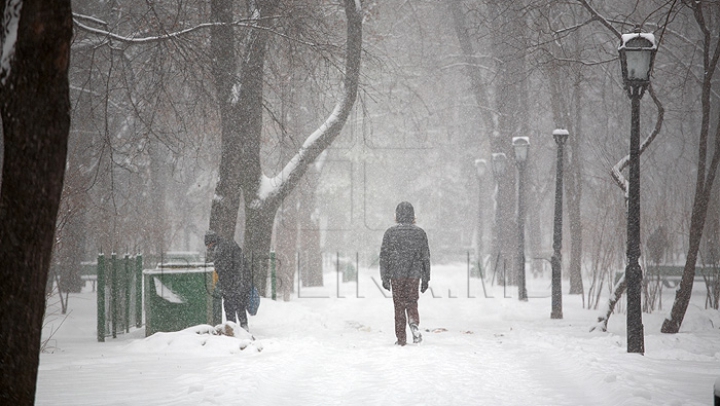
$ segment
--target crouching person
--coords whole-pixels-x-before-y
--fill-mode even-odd
[[[239,324],[244,330],[249,331],[246,307],[252,285],[251,276],[244,265],[243,252],[234,240],[227,240],[218,236],[214,231],[209,231],[205,236],[208,260],[212,261],[218,276],[218,285],[223,301],[223,306],[227,320]]]

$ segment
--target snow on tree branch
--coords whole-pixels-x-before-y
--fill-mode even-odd
[[[200,30],[214,27],[227,25],[227,23],[217,22],[201,23],[189,28],[160,35],[142,37],[130,35],[123,35],[115,33],[107,29],[101,29],[92,27],[81,22],[80,20],[90,21],[96,24],[107,26],[107,23],[94,17],[73,13],[73,20],[75,25],[82,30],[103,37],[125,43],[132,44],[145,44],[158,42],[178,38]],[[311,43],[294,38],[265,27],[252,23],[258,19],[251,18],[251,19],[238,20],[228,24],[234,26],[268,31],[280,37],[299,43],[310,46],[316,46],[317,44]],[[269,20],[277,17],[268,17]]]
[[[73,20],[76,26],[81,30],[124,43],[137,44],[144,44],[157,42],[180,37],[201,29],[208,28],[219,25],[221,23],[202,23],[190,28],[170,33],[155,36],[139,37],[119,35],[108,30],[94,28],[84,24],[75,17]],[[250,27],[250,25],[237,22],[232,24],[234,25],[246,27]]]
[[[597,319],[596,323],[588,330],[591,332],[597,331],[600,332],[607,332],[607,325],[610,316],[614,310],[615,306],[619,301],[623,293],[625,292],[627,285],[624,272],[621,276],[615,284],[613,288],[613,292],[609,298],[606,304],[602,309],[600,314]]]
[[[640,157],[661,131],[664,118],[664,108],[657,96],[651,83],[648,89],[648,91],[658,110],[655,126],[652,132],[642,143],[640,147]],[[624,177],[621,172],[626,168],[629,163],[630,159],[629,155],[625,155],[611,170],[611,176],[616,183],[623,191],[627,199],[628,187],[628,181]]]
[[[347,20],[347,41],[344,82],[342,88],[343,93],[332,112],[318,129],[313,132],[306,140],[295,155],[278,174],[271,178],[263,176],[258,193],[258,204],[267,199],[282,198],[291,191],[293,187],[306,171],[308,166],[312,162],[331,144],[341,131],[354,105],[356,99],[359,80],[362,46],[362,11],[359,0],[345,0],[345,9]]]

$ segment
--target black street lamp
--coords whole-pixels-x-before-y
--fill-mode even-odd
[[[512,140],[515,156],[515,161],[518,168],[518,193],[517,200],[518,204],[517,217],[518,234],[517,236],[518,242],[517,263],[516,261],[518,284],[518,296],[519,300],[524,301],[528,300],[526,285],[525,270],[524,236],[525,224],[525,186],[526,176],[525,172],[529,146],[529,137],[514,137]]]
[[[557,129],[553,131],[554,139],[558,146],[557,153],[557,161],[555,201],[553,241],[553,255],[551,259],[552,277],[552,294],[551,319],[563,319],[562,302],[562,273],[561,269],[562,261],[562,221],[563,181],[563,170],[564,146],[569,136],[569,132],[564,129]]]
[[[493,174],[496,184],[494,195],[495,223],[494,242],[494,249],[495,259],[494,268],[496,273],[502,257],[503,251],[502,247],[503,239],[502,220],[501,211],[499,206],[500,198],[500,187],[501,181],[505,175],[507,164],[507,157],[505,153],[493,153],[491,162]],[[503,277],[503,285],[505,285],[505,277]],[[503,268],[503,276],[505,271]]]
[[[478,204],[476,252],[479,274],[482,275],[483,243],[484,228],[483,217],[484,212],[483,195],[483,182],[487,168],[487,163],[485,159],[475,159],[476,174],[478,179]]]
[[[650,82],[650,73],[652,69],[657,46],[653,34],[636,32],[622,35],[621,43],[618,48],[624,85],[630,99],[632,108],[631,117],[630,158],[629,165],[627,229],[627,262],[625,274],[627,286],[627,352],[644,354],[644,328],[642,322],[641,293],[642,277],[642,270],[639,263],[640,249],[640,101]]]

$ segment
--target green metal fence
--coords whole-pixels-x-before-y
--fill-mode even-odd
[[[111,336],[116,339],[117,334],[130,331],[131,326],[138,328],[142,326],[142,270],[143,264],[142,255],[131,256],[127,254],[120,258],[114,253],[108,260],[103,254],[99,254],[97,262],[97,337],[99,342],[104,342],[106,337]]]

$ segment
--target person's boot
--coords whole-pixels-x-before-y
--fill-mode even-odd
[[[422,342],[422,334],[421,334],[418,326],[414,324],[411,324],[410,327],[412,333],[413,339],[413,343],[418,344]]]

